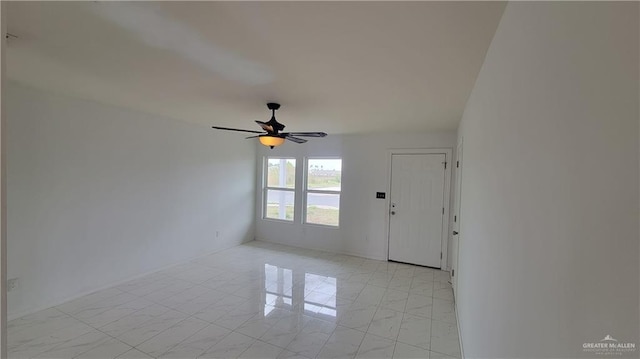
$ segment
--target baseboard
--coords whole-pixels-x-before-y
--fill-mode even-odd
[[[457,302],[454,297],[454,307],[455,311],[457,328],[459,339],[460,351],[461,355],[461,359],[465,358],[463,347],[463,341],[461,329],[460,322],[458,314],[458,309]]]
[[[48,305],[30,309],[19,312],[11,313],[7,313],[7,322],[42,310],[48,309],[79,298],[99,291],[123,284],[130,281],[161,271],[183,264],[187,263],[196,259],[208,256],[209,255],[253,241],[254,239],[244,241],[237,244],[215,250],[202,255],[201,255],[177,262],[149,271],[130,277],[126,279],[117,281],[101,286],[96,289],[92,289],[63,299],[53,301],[53,303]]]
[[[280,242],[271,240],[267,240],[258,238],[254,239],[257,241],[282,245],[298,248],[313,250],[328,253],[347,255],[368,259],[385,261],[389,260],[387,258],[382,256],[378,256],[366,255],[361,253],[341,250],[341,251],[329,250],[325,248],[321,248],[310,246],[306,246],[287,243]]]

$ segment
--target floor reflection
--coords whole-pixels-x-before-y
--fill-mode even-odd
[[[265,264],[265,299],[264,314],[266,318],[276,307],[280,307],[291,308],[293,304],[293,274],[292,270],[268,264]]]
[[[292,269],[284,268],[269,264],[265,264],[264,271],[265,284],[264,316],[266,317],[276,308],[285,308],[291,310],[302,310],[306,314],[322,317],[330,317],[334,318],[338,315],[336,307],[337,303],[337,278],[324,276],[311,273],[293,271]]]

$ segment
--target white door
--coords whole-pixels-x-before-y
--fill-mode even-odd
[[[445,179],[445,154],[393,154],[391,161],[391,182],[390,205],[389,242],[389,260],[438,268],[441,268],[441,245],[443,226],[443,218]]]
[[[460,236],[459,232],[460,228],[460,212],[462,176],[462,140],[457,147],[456,156],[456,161],[453,168],[454,168],[456,175],[456,180],[453,225],[452,242],[452,249],[451,256],[452,264],[451,266],[452,270],[451,274],[453,291],[454,291],[454,297],[457,297],[457,281],[459,274],[458,266],[459,246]]]

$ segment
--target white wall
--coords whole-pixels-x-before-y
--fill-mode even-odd
[[[458,297],[457,304],[466,358],[594,357],[582,351],[583,342],[597,342],[609,334],[622,342],[639,342],[639,300],[638,105],[638,3],[508,3],[465,110],[459,133],[464,140],[464,162]]]
[[[6,147],[7,139],[5,126],[6,122],[6,101],[0,95],[0,358],[7,358],[7,302],[6,281],[7,269],[6,224],[6,215],[7,211],[6,206]],[[0,94],[5,91],[6,77],[6,40],[0,43]],[[6,20],[7,16],[6,3],[0,3],[0,36],[6,37],[7,29]]]
[[[9,294],[9,309],[12,316],[45,307],[119,281],[252,239],[254,235],[255,148],[253,144],[211,129],[87,101],[58,96],[10,83],[3,99],[7,103],[8,157],[8,278],[19,277],[20,287]]]
[[[388,157],[390,149],[423,148],[454,148],[456,139],[454,132],[423,134],[373,134],[351,135],[331,135],[322,139],[311,139],[305,144],[286,143],[272,150],[260,145],[257,153],[256,230],[256,239],[307,248],[350,254],[369,258],[386,260],[388,252],[387,232],[388,206],[388,186],[389,168]],[[294,223],[285,223],[262,219],[261,203],[262,173],[262,164],[264,156],[290,156],[298,158],[297,166],[301,166],[303,157],[335,156],[343,159],[340,225],[339,229]],[[387,198],[383,200],[374,198],[378,191],[387,193]]]

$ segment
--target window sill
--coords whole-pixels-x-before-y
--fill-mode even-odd
[[[303,223],[303,225],[307,226],[324,228],[331,229],[336,229],[336,230],[340,229],[340,227],[339,225],[337,226],[321,224],[311,223]]]
[[[282,219],[270,218],[263,217],[262,220],[271,222],[280,223],[290,224],[294,224],[294,221],[292,220],[286,220]]]

